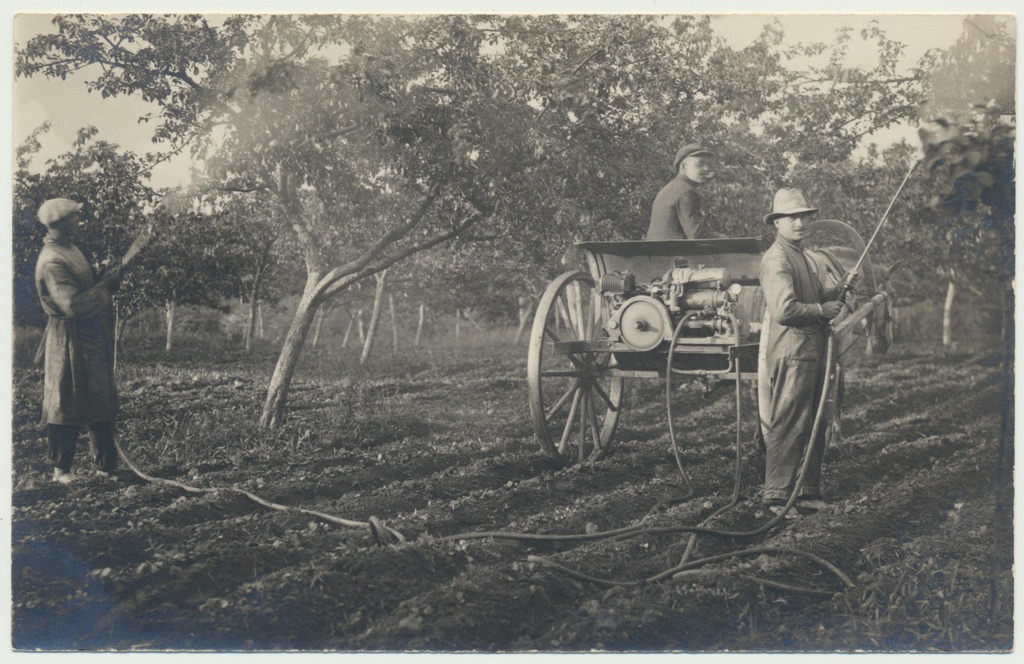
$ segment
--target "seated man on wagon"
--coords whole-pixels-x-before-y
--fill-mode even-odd
[[[646,236],[646,240],[701,239],[713,236],[704,225],[704,220],[700,199],[696,188],[711,178],[711,158],[714,154],[697,143],[692,143],[683,147],[676,153],[672,168],[677,175],[660,190],[652,205],[650,224]]]

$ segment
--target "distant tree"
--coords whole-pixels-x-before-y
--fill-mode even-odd
[[[509,252],[552,269],[574,240],[641,239],[646,231],[651,202],[660,187],[672,176],[671,159],[680,144],[697,139],[714,149],[716,177],[705,188],[706,214],[713,229],[729,236],[763,235],[762,215],[768,210],[774,190],[790,181],[794,164],[844,164],[863,137],[880,128],[914,117],[921,94],[920,77],[896,74],[902,47],[873,25],[859,34],[841,29],[832,42],[789,45],[779,24],[769,24],[749,46],[736,50],[715,34],[707,17],[682,16],[673,18],[624,16],[577,19],[553,16],[522,22],[504,65],[511,83],[537,99],[543,109],[529,133],[537,136],[542,163],[514,182],[532,194],[507,201],[499,216],[509,229]],[[858,38],[875,44],[880,56],[873,67],[862,69],[846,64],[850,42]],[[797,59],[811,63],[801,69],[789,65]]]
[[[89,86],[104,95],[139,94],[162,108],[154,137],[182,145],[198,138],[197,152],[211,157],[211,169],[226,190],[263,190],[271,194],[300,246],[307,273],[306,285],[271,381],[261,422],[273,426],[281,420],[298,356],[318,306],[326,299],[404,257],[452,237],[490,213],[486,195],[489,176],[479,177],[458,124],[463,117],[486,122],[487,133],[512,132],[508,118],[494,112],[488,71],[480,57],[484,37],[463,17],[427,17],[413,20],[348,16],[228,16],[213,25],[202,16],[57,16],[57,34],[34,37],[18,52],[18,75],[64,76],[70,71],[100,64]]]
[[[944,343],[951,342],[951,309],[957,289],[995,280],[1003,290],[1004,332],[1012,317],[1014,259],[1015,176],[1014,172],[1015,116],[1014,93],[1016,42],[1012,20],[997,16],[973,16],[965,20],[963,33],[952,48],[930,52],[927,85],[928,100],[922,109],[922,117],[929,122],[920,131],[925,150],[925,168],[935,192],[929,207],[932,213],[925,228],[941,240],[947,283]],[[973,289],[979,296],[987,289]]]
[[[996,581],[1005,540],[1012,534],[1012,495],[1014,462],[1015,326],[1015,111],[1016,25],[1014,17],[975,16],[965,20],[963,34],[954,47],[936,54],[929,82],[933,102],[926,107],[925,118],[933,121],[920,130],[926,153],[924,165],[933,178],[937,193],[932,205],[931,227],[946,240],[951,266],[947,291],[945,320],[953,320],[950,311],[957,284],[970,283],[988,277],[1000,285],[1003,317],[1003,355],[1000,435],[992,473],[996,490],[996,508],[992,532],[990,613],[999,605],[999,587]],[[947,327],[944,342],[951,337]]]
[[[925,164],[931,173],[937,195],[932,199],[925,229],[941,241],[948,282],[943,340],[947,346],[952,336],[950,310],[958,286],[974,286],[973,293],[985,300],[986,284],[997,284],[1001,293],[1005,335],[1012,321],[1013,303],[1015,224],[1014,127],[1002,121],[997,110],[989,110],[957,125],[945,125],[937,140],[925,132],[928,154]]]
[[[223,309],[225,299],[236,293],[241,266],[237,254],[229,251],[240,232],[238,228],[199,206],[197,202],[172,206],[173,210],[163,203],[154,210],[152,221],[156,229],[155,237],[140,256],[125,290],[134,297],[133,310],[155,307],[164,309],[166,327],[165,350],[172,350],[177,309],[181,304]],[[165,199],[176,197],[174,192],[165,192]]]
[[[1015,113],[1016,41],[1014,17],[995,15],[974,15],[964,19],[962,32],[954,46],[944,49],[932,49],[923,58],[918,70],[923,84],[923,98],[919,113],[922,119],[970,117],[976,108],[987,108],[992,114],[1009,116]]]
[[[501,239],[489,239],[460,243],[426,252],[407,262],[408,283],[400,284],[401,289],[414,300],[426,303],[433,309],[453,313],[457,310],[472,310],[488,318],[498,320],[513,320],[518,306],[518,295],[524,291],[524,285],[536,270],[535,266],[523,263],[503,252]]]
[[[247,304],[247,313],[242,336],[245,351],[250,353],[257,326],[257,319],[261,304],[274,304],[285,296],[301,293],[303,277],[302,261],[293,238],[285,229],[278,218],[280,211],[271,197],[264,192],[235,193],[222,191],[215,183],[199,182],[193,192],[196,204],[216,227],[204,241],[215,246],[216,262],[212,267],[218,271],[216,278],[222,282],[225,294]]]

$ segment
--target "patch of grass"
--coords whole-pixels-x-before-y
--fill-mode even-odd
[[[259,430],[252,410],[240,409],[205,409],[184,411],[178,414],[134,420],[123,425],[120,437],[125,450],[137,465],[176,466],[184,472],[213,464],[240,464],[245,455],[275,442],[280,436],[279,432],[267,433]]]
[[[13,353],[12,358],[14,366],[19,368],[34,366],[34,360],[43,336],[43,328],[16,326],[14,329],[13,340]]]
[[[1005,649],[1012,645],[1012,625],[990,625],[989,614],[993,590],[988,571],[980,561],[940,561],[936,556],[926,555],[898,564],[891,564],[877,570],[871,581],[844,598],[845,610],[841,629],[861,647],[865,646],[864,639],[879,650],[919,650],[953,652]],[[1012,585],[1012,578],[1007,574],[998,583],[1003,586],[1002,598],[1008,599],[1007,589]],[[1008,640],[995,642],[983,637],[1002,632]],[[1008,611],[999,611],[996,615],[1008,615]]]
[[[120,437],[127,453],[141,466],[165,468],[173,467],[184,473],[220,465],[275,464],[301,458],[329,456],[342,449],[366,450],[405,438],[429,436],[429,425],[379,381],[347,379],[336,384],[301,384],[293,386],[288,414],[283,424],[272,431],[258,427],[260,401],[252,391],[232,391],[230,381],[216,371],[196,372],[173,367],[154,368],[127,368],[121,380],[133,393],[142,393],[130,410],[150,413],[145,417],[129,417],[122,424]],[[221,399],[206,399],[203,408],[194,408],[195,399],[210,390],[220,388]],[[155,412],[148,402],[161,404],[163,411]]]
[[[907,343],[941,344],[942,334],[943,303],[927,300],[912,305],[898,307],[896,311],[897,328],[896,337],[897,341]],[[953,321],[951,332],[954,344],[970,344],[979,338],[999,340],[1002,323],[1002,313],[998,306],[979,306],[963,299],[954,302],[952,311]]]
[[[337,395],[337,404],[320,413],[309,434],[318,431],[326,443],[335,448],[350,447],[367,448],[409,437],[423,437],[430,434],[429,425],[408,408],[402,407],[401,399],[388,385],[378,385],[376,381],[356,380],[346,382],[344,387]],[[298,422],[291,422],[291,427]]]
[[[969,652],[974,651],[1007,651],[1013,647],[1013,592],[1012,547],[1009,542],[1002,542],[999,529],[994,529],[990,497],[971,503],[955,503],[943,523],[934,533],[917,537],[900,545],[894,540],[879,540],[863,550],[871,568],[858,577],[857,586],[833,603],[831,632],[839,644],[852,648],[891,651]]]

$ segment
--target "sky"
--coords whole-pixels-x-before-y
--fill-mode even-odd
[[[151,142],[153,123],[139,123],[138,117],[157,109],[136,98],[104,98],[88,93],[84,84],[86,76],[79,74],[62,81],[38,77],[13,80],[12,129],[13,147],[17,147],[42,122],[49,121],[52,129],[43,137],[43,150],[35,161],[38,168],[49,158],[69,150],[77,132],[84,125],[95,125],[99,130],[99,137],[139,153],[161,151],[162,147]],[[789,42],[830,41],[840,26],[848,26],[858,30],[876,19],[889,36],[907,44],[903,65],[912,66],[927,49],[952,45],[961,32],[963,16],[955,14],[909,15],[859,14],[833,15],[811,14],[751,14],[731,13],[713,18],[714,29],[736,47],[748,45],[767,23],[777,20],[783,25]],[[152,183],[156,188],[188,185],[192,165],[187,154],[154,170]],[[21,45],[33,35],[53,31],[49,15],[25,13],[13,18],[13,45]],[[646,10],[643,1],[613,9],[614,3],[587,3],[587,12],[640,11],[670,11],[668,3],[652,1]],[[870,140],[884,146],[901,138],[914,139],[916,129],[907,125],[877,132]],[[871,44],[854,39],[851,64],[870,67],[876,57]],[[326,11],[326,3],[304,3],[299,0],[267,11]],[[373,5],[374,11],[395,11],[406,3],[384,0]],[[784,11],[810,11],[798,3],[776,4],[769,6]],[[539,12],[564,6],[570,11],[573,3],[536,3]],[[432,6],[469,10],[474,4],[453,2]],[[698,11],[695,3],[684,5],[672,2],[671,11]],[[102,7],[130,11],[130,4],[103,3]],[[729,12],[734,3],[720,2],[714,5],[715,11]],[[476,7],[493,7],[499,11],[513,11],[501,8],[501,3],[476,3]],[[345,3],[329,3],[330,11],[345,11]],[[508,3],[528,12],[531,2]],[[431,4],[417,3],[418,11],[430,11]],[[261,7],[247,3],[247,11],[259,11]],[[230,3],[214,3],[215,8],[228,7]],[[942,3],[929,3],[930,11],[940,11],[932,7]],[[833,5],[837,11],[843,11],[840,3]],[[900,3],[886,3],[892,10]],[[37,11],[34,6],[21,11]],[[866,1],[857,7],[870,6]],[[761,10],[769,5],[759,4]]]

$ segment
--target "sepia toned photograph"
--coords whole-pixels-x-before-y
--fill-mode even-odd
[[[962,6],[954,13],[739,11],[677,4],[594,9],[550,7],[274,7],[175,13],[20,8],[10,15],[12,95],[9,371],[9,656],[31,653],[1012,653],[1014,646],[1014,452],[1016,13]]]

